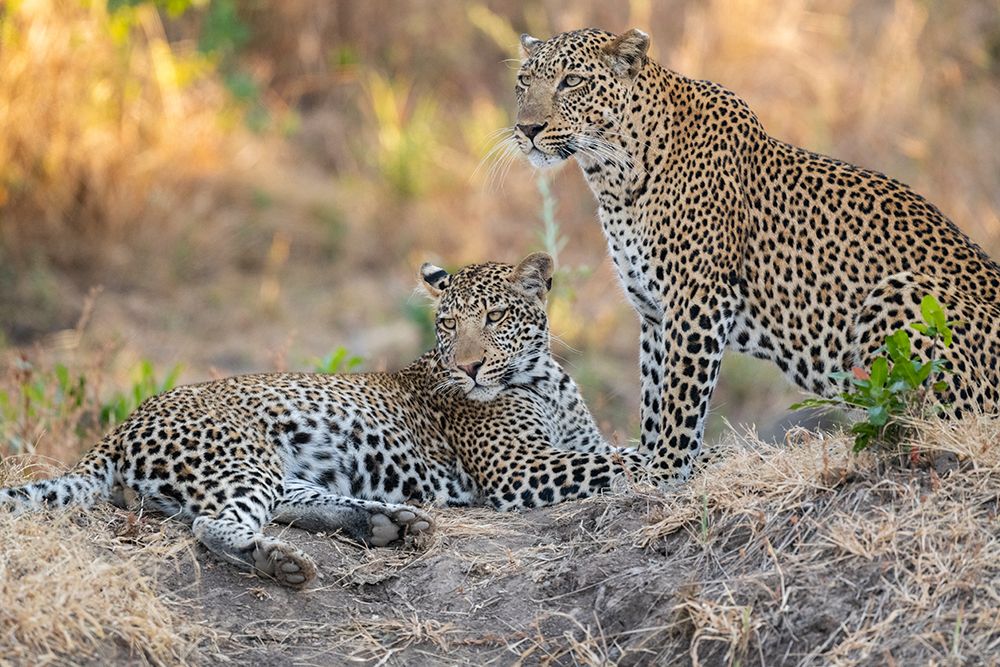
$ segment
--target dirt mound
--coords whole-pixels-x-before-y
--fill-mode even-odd
[[[0,654],[22,663],[58,663],[83,657],[93,662],[282,664],[486,665],[543,664],[997,664],[1000,637],[1000,421],[984,420],[927,427],[917,449],[902,460],[884,455],[850,455],[848,438],[807,434],[780,448],[749,436],[734,439],[687,484],[667,494],[646,489],[520,514],[499,514],[485,510],[439,510],[439,530],[424,543],[396,549],[363,549],[338,538],[273,527],[314,556],[322,578],[308,591],[293,593],[213,561],[177,523],[108,509],[38,522],[36,517],[0,518]]]

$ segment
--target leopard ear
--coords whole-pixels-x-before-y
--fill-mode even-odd
[[[439,297],[442,291],[450,285],[451,275],[444,269],[430,263],[424,263],[420,269],[420,285],[429,296],[435,299]]]
[[[510,277],[512,283],[527,294],[536,296],[543,301],[547,293],[551,288],[554,269],[554,261],[551,256],[543,252],[536,252],[523,259],[513,270]]]
[[[611,68],[617,76],[631,79],[635,77],[645,63],[650,40],[648,34],[638,29],[631,29],[616,38],[602,48],[608,59]]]
[[[522,60],[526,60],[533,56],[544,42],[525,33],[520,35],[521,52]]]

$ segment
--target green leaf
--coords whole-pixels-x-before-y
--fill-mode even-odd
[[[908,362],[911,356],[910,339],[908,335],[904,330],[901,329],[886,337],[886,348],[890,357],[894,363],[898,364]]]
[[[181,372],[183,368],[182,364],[175,364],[168,373],[160,387],[158,393],[162,393],[170,390],[174,388]]]
[[[905,380],[899,379],[893,382],[887,387],[887,391],[893,394],[899,394],[903,392],[908,391],[911,387]]]
[[[867,412],[869,421],[869,423],[880,427],[885,425],[889,419],[889,414],[885,407],[881,405],[877,405],[868,408]]]
[[[861,392],[857,392],[843,395],[844,402],[853,406],[866,408],[874,404],[873,400],[867,393]]]
[[[948,383],[942,379],[941,381],[935,382],[932,386],[933,391],[937,393],[942,393],[948,390]]]
[[[947,348],[951,346],[953,341],[953,331],[949,328],[945,328],[942,332],[942,341],[943,345]]]
[[[60,363],[55,365],[55,373],[59,388],[64,393],[66,393],[70,385],[69,378],[69,372],[66,366]]]
[[[916,371],[916,378],[920,386],[926,381],[933,369],[933,362],[926,362],[918,367]]]
[[[930,329],[927,325],[920,323],[915,322],[910,324],[911,328],[925,335],[934,335],[929,333]]]
[[[841,401],[834,399],[810,398],[797,403],[792,404],[790,407],[791,410],[798,410],[806,408],[812,408],[830,406],[837,406],[841,404]]]
[[[871,443],[873,436],[873,434],[869,432],[858,432],[856,435],[853,450],[856,453],[866,449]]]
[[[884,357],[879,356],[873,361],[870,373],[870,383],[873,388],[881,389],[885,385],[889,372],[888,360]]]
[[[907,338],[907,345],[896,348],[898,355],[906,350],[907,356],[896,359],[890,374],[890,378],[891,382],[902,381],[911,389],[917,388],[920,384],[917,378],[917,370],[920,365],[919,359],[911,358],[908,354],[909,347]]]
[[[946,316],[943,309],[937,300],[933,295],[928,294],[923,297],[920,307],[922,316],[926,324],[939,330],[940,331],[948,328]]]

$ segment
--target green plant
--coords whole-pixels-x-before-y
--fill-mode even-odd
[[[418,299],[410,299],[403,304],[403,311],[405,318],[415,326],[419,334],[421,352],[436,346],[437,339],[434,310],[428,300]]]
[[[568,241],[561,231],[560,224],[556,216],[558,201],[552,191],[547,173],[539,172],[536,181],[536,186],[542,200],[539,214],[542,224],[542,228],[538,233],[538,239],[542,249],[552,257],[556,265],[557,294],[571,301],[575,295],[572,289],[572,283],[577,279],[584,278],[590,274],[590,268],[586,266],[566,267],[560,266],[559,258]]]
[[[86,396],[86,379],[83,374],[73,375],[65,364],[58,363],[50,370],[43,371],[25,357],[20,357],[13,368],[16,383],[14,391],[0,389],[0,438],[8,443],[12,452],[30,451],[39,426],[43,429],[48,429],[59,423],[75,423],[82,409]]]
[[[539,233],[539,239],[544,250],[556,260],[566,244],[566,238],[561,234],[559,224],[555,216],[558,202],[552,192],[549,182],[548,175],[544,172],[539,172],[535,182],[542,199],[540,215],[542,223],[542,229]]]
[[[363,358],[356,355],[348,355],[348,351],[345,347],[341,346],[321,359],[314,360],[313,369],[316,373],[334,374],[351,371],[363,363]]]
[[[83,374],[72,378],[67,367],[62,364],[57,364],[51,373],[38,374],[27,366],[28,362],[22,362],[22,381],[19,386],[19,396],[12,400],[9,392],[0,390],[0,421],[14,421],[19,413],[30,418],[38,417],[44,412],[56,411],[60,412],[81,407],[84,399],[86,382]]]
[[[541,172],[536,179],[536,186],[541,198],[541,206],[539,216],[542,226],[537,234],[540,247],[554,259],[555,267],[551,289],[548,299],[548,307],[550,326],[553,337],[569,348],[584,335],[585,328],[574,308],[577,300],[575,286],[579,280],[586,278],[591,270],[586,266],[568,266],[560,261],[560,256],[567,242],[561,231],[556,215],[558,202],[551,189],[547,174]]]
[[[105,426],[113,426],[122,422],[136,408],[149,397],[162,393],[174,388],[182,368],[180,364],[174,365],[161,382],[157,380],[153,364],[148,360],[142,360],[133,373],[134,380],[130,390],[123,392],[119,391],[114,394],[110,400],[102,404],[100,411],[100,423]]]
[[[943,308],[933,296],[927,295],[921,300],[921,314],[923,321],[911,323],[909,328],[930,339],[929,359],[924,361],[911,350],[911,338],[905,329],[898,330],[886,337],[884,345],[868,370],[856,366],[851,371],[832,374],[833,379],[850,383],[851,389],[834,398],[812,398],[793,405],[792,409],[832,406],[865,411],[866,417],[852,426],[851,431],[855,436],[854,452],[860,451],[875,443],[892,444],[900,442],[907,432],[908,423],[914,418],[924,418],[941,412],[946,406],[937,399],[948,391],[948,385],[943,376],[950,371],[945,361],[936,357],[940,351],[951,346],[953,341],[953,328],[961,324],[957,321],[949,321]]]

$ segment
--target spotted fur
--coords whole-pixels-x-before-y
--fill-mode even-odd
[[[539,252],[515,266],[491,262],[469,266],[454,274],[427,264],[421,269],[422,283],[437,302],[438,345],[401,371],[387,374],[324,375],[291,373],[241,376],[178,388],[147,400],[64,477],[0,491],[0,506],[19,511],[97,502],[135,493],[146,505],[189,522],[200,541],[222,559],[301,588],[316,572],[309,557],[294,546],[262,534],[263,527],[273,520],[318,531],[337,530],[377,547],[432,528],[432,516],[411,504],[486,505],[502,510],[533,508],[591,495],[608,487],[627,467],[638,474],[646,460],[635,452],[606,445],[572,380],[551,357],[544,301],[552,271],[552,259]]]
[[[953,414],[997,411],[1000,349],[1000,267],[930,203],[903,184],[884,176],[771,138],[745,102],[715,82],[693,80],[666,69],[647,57],[648,37],[637,29],[618,36],[597,29],[564,33],[545,41],[523,36],[524,59],[518,76],[516,142],[532,163],[543,168],[574,156],[598,201],[599,217],[619,278],[641,321],[641,442],[661,476],[687,477],[701,446],[707,412],[726,346],[775,363],[799,387],[828,397],[842,389],[829,374],[870,362],[887,334],[919,318],[918,302],[933,293],[963,325],[956,334],[954,347],[943,354],[957,374],[951,377]]]

